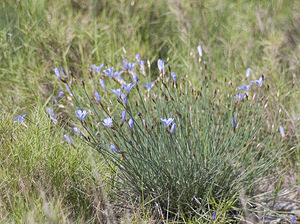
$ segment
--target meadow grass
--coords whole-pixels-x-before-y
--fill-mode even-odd
[[[45,102],[50,102],[53,92],[57,93],[59,85],[53,71],[54,67],[61,67],[71,70],[75,77],[88,79],[87,72],[90,65],[104,63],[109,66],[122,66],[122,58],[131,59],[138,53],[142,58],[151,60],[152,79],[158,76],[157,59],[161,58],[180,75],[188,73],[194,86],[199,87],[197,66],[189,59],[197,56],[196,46],[200,44],[204,51],[204,59],[208,63],[207,75],[210,79],[209,88],[213,91],[218,88],[221,93],[225,93],[230,83],[234,86],[240,86],[244,84],[245,71],[248,66],[252,68],[251,78],[257,79],[264,74],[268,104],[265,114],[269,117],[266,126],[271,127],[280,114],[280,124],[284,127],[288,140],[288,148],[293,150],[290,156],[286,156],[282,165],[300,175],[298,165],[300,158],[299,133],[299,77],[300,5],[299,1],[205,1],[135,1],[55,0],[51,1],[39,0],[12,1],[5,0],[0,3],[0,76],[1,136],[1,219],[5,222],[96,222],[113,219],[110,213],[110,206],[105,195],[113,198],[114,190],[102,183],[113,174],[98,154],[93,154],[92,149],[79,141],[74,141],[75,148],[71,147],[63,141],[63,131],[47,118]],[[233,198],[216,206],[221,222],[225,222],[227,213],[232,207]],[[132,215],[139,222],[144,219],[151,220],[153,214],[134,204],[137,212]],[[13,123],[13,117],[23,113],[28,113],[26,123],[27,127]],[[198,222],[192,218],[187,222]]]

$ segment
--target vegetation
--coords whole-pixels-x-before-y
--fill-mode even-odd
[[[158,220],[166,222],[209,223],[214,215],[214,222],[221,223],[242,219],[247,212],[243,204],[242,189],[249,198],[255,194],[256,183],[272,177],[277,193],[283,185],[286,171],[297,173],[299,183],[300,172],[298,166],[300,157],[299,134],[299,75],[300,5],[298,1],[153,1],[57,0],[50,1],[40,0],[11,1],[5,0],[0,3],[0,126],[1,168],[0,218],[2,222],[47,223],[65,223],[108,222],[138,223]],[[139,73],[139,88],[134,87],[128,98],[129,107],[122,107],[123,103],[118,103],[110,90],[119,88],[119,83],[106,79],[107,92],[100,87],[99,80],[103,73],[89,72],[91,65],[104,63],[107,68],[114,67],[117,72],[123,70],[123,58],[134,63],[137,52],[144,61],[147,68],[146,75]],[[106,127],[104,133],[98,134],[104,118],[113,114],[119,126],[121,110],[126,110],[134,122],[133,132],[127,125],[116,131]],[[67,79],[73,79],[72,94],[80,100],[78,105],[64,87],[64,83],[55,77],[54,67],[73,72]],[[262,88],[253,83],[248,93],[248,98],[241,101],[234,98],[238,87],[264,76]],[[175,117],[176,127],[172,135],[165,129],[159,118]],[[73,111],[85,108],[89,113],[82,123],[87,128],[84,132]],[[165,61],[166,74],[171,79],[163,84],[157,64],[158,58]],[[180,153],[187,149],[187,135],[192,146],[201,145],[202,150],[195,155]],[[102,96],[103,109],[110,105],[111,113],[104,114],[94,96],[95,89]],[[143,122],[151,123],[155,116],[154,131],[147,138],[143,137],[147,129]],[[132,147],[120,138],[125,133],[131,135],[134,142],[142,145]],[[185,94],[180,96],[179,85],[176,89],[172,80],[171,71],[175,72]],[[57,97],[60,87],[66,95],[58,101],[59,106],[53,105],[53,96]],[[156,85],[148,92],[140,86],[155,80]],[[74,124],[83,131],[86,140],[73,132]],[[54,107],[55,117],[51,120],[47,114],[47,107]],[[199,64],[197,48],[200,44],[203,49],[203,58]],[[14,122],[14,117],[27,113],[24,122]],[[193,189],[193,180],[197,180],[204,175],[202,184]],[[185,185],[187,197],[181,198],[181,203],[176,202]],[[111,150],[110,144],[114,144],[124,154],[120,155]],[[130,72],[122,74],[126,82],[132,82]],[[154,156],[142,162],[150,148]],[[184,169],[194,171],[191,176],[184,176]],[[249,67],[253,70],[247,80],[245,71]],[[100,119],[90,115],[91,111],[101,114]],[[72,144],[64,140],[64,135],[71,136]],[[285,133],[282,139],[279,129],[281,125]],[[113,133],[120,141],[111,142]],[[196,93],[190,92],[189,79]],[[100,154],[95,149],[100,145],[103,149]],[[138,157],[133,156],[138,148],[141,152]],[[246,165],[246,175],[239,175]],[[192,204],[194,189],[198,194]],[[156,108],[150,99],[155,96]],[[180,155],[183,161],[174,163]],[[232,157],[236,158],[235,164],[230,164]],[[233,128],[232,117],[238,125]],[[160,153],[167,152],[169,160]],[[81,86],[80,79],[84,80],[85,88]],[[159,166],[159,161],[164,161],[164,167]],[[90,130],[95,131],[90,136],[86,133]],[[216,141],[210,141],[212,132]],[[92,141],[86,136],[94,137],[97,141]],[[202,94],[196,101],[197,91]],[[174,150],[174,140],[179,148]],[[142,112],[143,119],[138,116],[138,112]],[[136,172],[129,168],[136,166]],[[151,182],[158,175],[157,182]],[[82,100],[88,95],[90,99]]]

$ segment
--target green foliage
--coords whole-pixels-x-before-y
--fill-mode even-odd
[[[282,157],[284,148],[279,140],[277,130],[267,131],[264,123],[268,120],[264,110],[265,100],[259,97],[245,99],[241,101],[233,98],[233,88],[228,90],[226,95],[217,94],[218,90],[212,92],[206,85],[211,81],[206,78],[199,78],[200,90],[194,89],[189,79],[183,77],[176,83],[172,79],[169,71],[165,74],[161,73],[151,90],[145,90],[141,82],[137,85],[127,94],[128,104],[124,103],[124,99],[108,91],[102,101],[97,103],[88,93],[86,89],[100,90],[97,77],[104,75],[95,73],[90,76],[96,78],[91,87],[84,83],[82,89],[77,81],[72,92],[74,110],[88,110],[89,114],[81,121],[84,139],[118,168],[116,180],[118,192],[128,195],[129,191],[152,204],[159,205],[163,211],[174,214],[197,215],[203,216],[211,205],[209,201],[212,196],[218,203],[239,193],[242,188],[250,193],[258,183],[269,174],[274,174],[274,169]],[[175,130],[172,134],[171,124],[166,128],[160,119],[173,118],[176,125]],[[113,118],[112,128],[102,123],[107,117]],[[123,75],[127,83],[132,82],[128,75],[139,70],[137,65],[134,71]],[[126,120],[122,120],[121,115],[123,109],[127,114]],[[106,88],[111,89],[109,76],[106,80]],[[252,91],[263,92],[258,88],[252,86]],[[200,77],[204,77],[205,71],[202,67]],[[133,119],[133,128],[128,124]],[[235,125],[231,119],[235,118]]]
[[[98,172],[102,172],[101,163],[96,166],[83,148],[87,147],[79,144],[77,148],[73,148],[69,146],[63,141],[60,129],[54,126],[47,116],[42,107],[38,107],[31,115],[26,117],[24,124],[13,123],[13,117],[1,114],[0,125],[1,167],[1,191],[0,198],[2,205],[0,209],[1,216],[0,219],[4,222],[22,222],[26,223],[32,220],[39,222],[58,222],[62,221],[69,222],[73,219],[82,222],[94,216],[97,212],[94,208],[103,208],[106,203],[105,198],[101,194],[101,179],[97,178]]]
[[[47,138],[38,131],[24,131],[24,139],[40,142],[40,147],[31,147],[29,143],[22,145],[22,139],[18,140],[18,147],[8,144],[11,135],[19,132],[15,129],[16,124],[9,123],[12,118],[6,114],[19,115],[19,111],[29,113],[29,119],[35,114],[43,115],[39,103],[49,99],[53,93],[57,94],[58,86],[52,71],[56,66],[71,70],[79,81],[81,77],[88,80],[86,72],[90,65],[104,63],[109,66],[114,65],[121,66],[122,57],[131,58],[138,52],[142,58],[150,58],[153,78],[157,77],[156,62],[157,58],[162,58],[180,75],[188,73],[194,87],[200,89],[202,82],[198,82],[199,73],[189,57],[195,57],[196,53],[195,45],[202,44],[205,54],[204,59],[208,64],[207,75],[211,80],[209,84],[209,90],[219,89],[218,96],[224,96],[231,82],[236,86],[242,85],[245,68],[252,67],[252,79],[265,75],[266,88],[260,93],[268,100],[265,114],[269,119],[262,123],[269,128],[283,126],[287,136],[284,142],[289,149],[293,149],[291,156],[285,157],[284,167],[292,172],[296,169],[300,157],[299,136],[299,78],[300,2],[295,0],[271,1],[192,1],[184,0],[164,1],[146,0],[142,1],[78,0],[2,0],[0,4],[0,97],[2,130],[6,130],[1,137],[1,150],[6,151],[1,158],[1,169],[5,170],[5,175],[11,175],[8,183],[15,183],[19,180],[13,164],[7,163],[6,157],[12,148],[17,149],[22,146],[22,150],[13,150],[13,155],[21,161],[25,157],[27,162],[21,165],[23,176],[31,178],[35,167],[31,162],[38,164],[42,163],[35,181],[52,179],[57,173],[48,163],[56,167],[53,154],[40,157],[39,163],[25,156],[36,155],[44,148],[61,146],[63,133],[51,126],[59,134],[54,138]],[[66,223],[70,214],[80,213],[77,217],[97,217],[85,203],[66,202],[61,195],[69,195],[69,188],[59,187],[59,178],[54,182],[50,182],[47,192],[51,195],[51,207],[60,214],[58,220]],[[32,219],[38,222],[44,222],[42,195],[38,189],[36,194],[29,195],[26,199],[26,205],[17,204],[1,206],[4,222],[19,220],[27,214],[35,214]],[[81,184],[92,187],[94,173],[86,172],[82,173],[74,172],[73,178],[82,179]],[[59,109],[58,113],[63,112],[63,120],[75,112],[68,107],[66,111]],[[13,188],[10,199],[19,199],[19,188]],[[90,194],[81,194],[82,201],[89,201],[91,195],[97,195],[97,190]],[[73,142],[75,147],[85,150],[87,146],[83,146],[74,138]],[[32,178],[24,182],[24,186],[31,190]],[[101,177],[113,175],[105,171],[100,173]],[[3,178],[0,185],[7,186],[7,178]],[[99,92],[104,99],[108,97],[105,92]],[[57,186],[60,190],[60,195],[55,194]],[[278,144],[282,139],[277,139],[274,144]],[[70,174],[68,165],[65,172]],[[151,215],[146,215],[147,219],[151,219]],[[72,214],[72,221],[77,219]],[[71,163],[73,159],[65,159]],[[89,95],[94,91],[90,88]],[[23,151],[31,153],[24,155]],[[64,122],[58,124],[66,126]],[[49,144],[42,144],[44,140]],[[115,194],[109,190],[110,195]],[[79,218],[78,222],[84,222]]]

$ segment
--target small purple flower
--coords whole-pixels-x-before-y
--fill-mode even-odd
[[[71,90],[68,85],[69,84],[65,83],[65,86],[69,94],[72,94]]]
[[[123,86],[127,92],[128,94],[132,88],[134,85],[135,84],[130,83],[126,84],[125,82],[123,85]]]
[[[113,75],[113,77],[119,79],[123,79],[121,75],[124,71],[119,71],[121,72],[115,72]]]
[[[106,89],[106,87],[104,81],[101,79],[99,79],[100,84],[105,91]]]
[[[126,106],[127,106],[128,102],[126,95],[123,93],[122,92],[120,97],[123,101]]]
[[[171,72],[171,75],[175,83],[176,85],[177,83],[177,77],[175,73],[173,72]]]
[[[240,87],[236,87],[240,90],[248,91],[250,88],[252,84],[252,83],[251,81],[249,85],[245,85]]]
[[[144,61],[142,60],[141,59],[139,55],[137,53],[136,55],[136,59],[139,65],[143,68],[144,68]]]
[[[128,122],[130,129],[132,130],[134,122],[132,118],[130,118]]]
[[[256,83],[260,88],[262,85],[263,81],[263,77],[259,77],[261,78],[258,80],[251,81],[251,83]]]
[[[65,134],[64,137],[67,142],[71,145],[73,144],[71,138],[69,136]]]
[[[138,77],[137,77],[136,73],[133,73],[132,75],[134,84],[137,85],[138,81]]]
[[[23,122],[24,124],[25,116],[28,114],[22,114],[24,115],[20,115],[16,117],[13,118],[15,119],[14,122],[15,124],[17,122],[22,124]]]
[[[114,93],[118,96],[120,97],[122,92],[121,88],[114,90],[113,88],[112,92]]]
[[[281,136],[282,136],[283,139],[285,136],[284,130],[282,126],[279,127],[279,128]]]
[[[126,111],[123,110],[121,115],[121,119],[122,125],[125,121],[126,117]]]
[[[136,63],[126,63],[128,62],[124,59],[123,58],[123,62],[124,66],[123,64],[124,69],[131,71],[133,71],[135,64]]]
[[[62,67],[61,71],[64,75],[64,78],[68,78],[68,76],[63,68]]]
[[[61,88],[59,88],[59,93],[57,97],[58,98],[60,98],[64,96],[64,94]]]
[[[58,105],[58,101],[57,101],[55,96],[53,96],[53,100],[54,104]]]
[[[216,217],[216,211],[214,211],[212,217],[212,221],[214,221]]]
[[[160,72],[165,73],[165,70],[164,61],[160,59],[159,58],[157,64],[158,62],[158,68]]]
[[[62,80],[59,68],[55,68],[54,71],[56,76],[61,80]]]
[[[154,85],[154,82],[150,82],[152,83],[147,83],[147,85],[142,85],[142,87],[146,88],[149,92]]]
[[[99,65],[101,66],[92,65],[91,67],[95,72],[100,73],[102,68],[104,65],[104,64]]]
[[[98,92],[96,90],[95,95],[95,97],[97,101],[97,102],[101,104],[101,98]]]
[[[105,74],[111,77],[114,77],[113,69],[115,68],[112,67],[110,68],[109,68],[103,71]]]
[[[102,123],[103,126],[110,127],[110,129],[113,125],[113,117],[108,117],[104,119]]]
[[[296,222],[297,219],[295,215],[292,215],[291,220],[292,223]]]
[[[199,58],[200,56],[202,59],[203,54],[202,47],[199,45],[197,48],[199,54]]]
[[[233,128],[236,128],[236,123],[234,117],[232,117],[232,122]]]
[[[54,111],[51,107],[47,107],[46,109],[48,114],[50,117],[50,118],[53,122],[57,122],[56,118],[55,120],[55,115]]]
[[[84,121],[83,120],[88,113],[88,111],[84,110],[76,110],[75,113],[80,121]]]
[[[170,133],[173,134],[174,131],[176,126],[176,123],[173,123],[171,127]]]
[[[81,135],[82,137],[83,135],[79,128],[75,126],[74,125],[74,129],[73,127],[74,132]]]
[[[111,150],[112,150],[117,153],[120,154],[120,153],[114,144],[110,144],[110,146]]]
[[[140,56],[138,55],[140,54],[136,54],[136,59],[139,64],[140,64],[141,60]]]
[[[166,127],[167,127],[173,122],[175,118],[171,118],[165,119],[161,118],[160,120],[161,120]]]
[[[242,93],[239,93],[235,95],[234,98],[236,99],[243,100],[246,96],[246,95]]]
[[[251,73],[251,68],[247,68],[246,71],[246,78],[250,78],[249,77]]]

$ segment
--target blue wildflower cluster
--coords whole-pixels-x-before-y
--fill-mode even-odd
[[[108,95],[115,94],[117,101],[123,106],[125,110],[122,110],[121,117],[121,128],[125,122],[126,114],[130,114],[131,118],[128,118],[128,124],[132,133],[134,128],[135,119],[128,104],[128,100],[131,90],[135,87],[137,90],[141,100],[143,101],[140,88],[139,88],[137,71],[146,77],[146,70],[145,63],[137,53],[136,58],[136,63],[129,62],[125,59],[123,59],[123,71],[115,71],[114,67],[108,67],[103,64],[99,66],[95,65],[91,66],[90,72],[95,73],[99,75],[99,83],[102,89],[96,90],[94,92],[94,98],[104,112],[106,116],[101,119],[101,124],[105,127],[114,128],[114,120],[113,116],[110,112],[110,107],[105,108],[103,100],[107,102],[100,93],[104,91]],[[75,124],[73,131],[89,141],[93,138],[90,136],[91,132],[86,129],[84,121],[85,117],[88,115],[91,108],[88,109],[81,106],[85,104],[78,103],[78,101],[74,95],[75,93],[73,88],[70,88],[77,82],[71,72],[68,73],[72,76],[67,76],[64,69],[55,68],[54,72],[58,79],[63,82],[66,93],[68,93],[68,101],[74,101],[78,107],[74,112],[83,126],[84,131],[82,132]],[[53,96],[53,103],[63,109],[64,105],[59,103],[60,99],[66,96],[62,88],[59,88],[57,96]],[[160,76],[165,76],[165,62],[160,58],[157,62]],[[56,116],[52,107],[47,107],[47,112],[50,118],[53,122],[57,122]],[[149,82],[139,86],[145,88],[149,94],[151,89],[155,86],[155,81]],[[119,84],[119,88],[112,89],[108,90],[106,84],[110,80]],[[171,127],[167,131],[171,134],[175,132],[176,123],[173,123]],[[171,75],[175,83],[177,83],[177,76],[173,71]],[[123,79],[122,75],[131,76],[128,83]],[[70,137],[66,133],[64,137],[68,143],[72,142]],[[85,82],[81,79],[82,86],[85,87]],[[163,118],[161,118],[162,122],[168,128]],[[147,61],[149,66],[150,64],[149,59]],[[92,105],[87,105],[85,106],[89,107]]]
[[[251,88],[252,84],[256,84],[258,87],[262,87],[263,82],[264,78],[264,76],[262,76],[257,80],[249,81],[251,82],[247,85],[237,87],[238,90],[242,90],[246,92],[250,90],[250,86]],[[246,94],[244,93],[238,93],[233,97],[240,100],[243,100],[246,96]],[[251,71],[251,69],[249,68],[247,68],[246,73],[246,78],[249,78]]]
[[[161,59],[157,59],[158,74],[152,74],[147,70],[145,63],[137,53],[135,62],[129,62],[123,58],[123,66],[121,70],[101,64],[100,66],[92,65],[89,74],[89,81],[76,77],[70,71],[67,76],[64,69],[55,68],[54,73],[62,83],[55,96],[53,106],[47,108],[47,114],[53,122],[59,123],[59,117],[55,115],[54,109],[72,111],[72,119],[69,124],[68,133],[64,133],[64,138],[70,145],[75,146],[71,136],[77,135],[105,157],[119,169],[118,178],[120,194],[129,191],[135,194],[151,199],[162,208],[176,212],[180,210],[188,214],[203,214],[210,207],[208,197],[213,195],[216,200],[221,200],[229,195],[235,195],[241,188],[252,189],[253,185],[253,178],[262,178],[276,160],[276,155],[272,152],[260,154],[262,150],[268,150],[272,142],[267,140],[262,144],[258,144],[256,135],[260,130],[263,119],[262,107],[259,102],[252,102],[251,109],[247,102],[239,103],[246,97],[242,91],[233,97],[228,97],[211,92],[206,86],[207,80],[205,72],[207,66],[201,46],[197,46],[202,74],[200,78],[200,88],[196,89],[191,83],[187,75],[178,78],[175,72],[166,70],[166,62]],[[248,92],[252,84],[262,87],[263,77],[237,89]],[[218,218],[215,211],[212,217],[207,218],[214,220]],[[250,76],[251,70],[247,68],[246,77]],[[280,133],[284,138],[284,131],[280,126]],[[151,63],[147,60],[148,69]],[[247,113],[250,109],[253,113]]]

